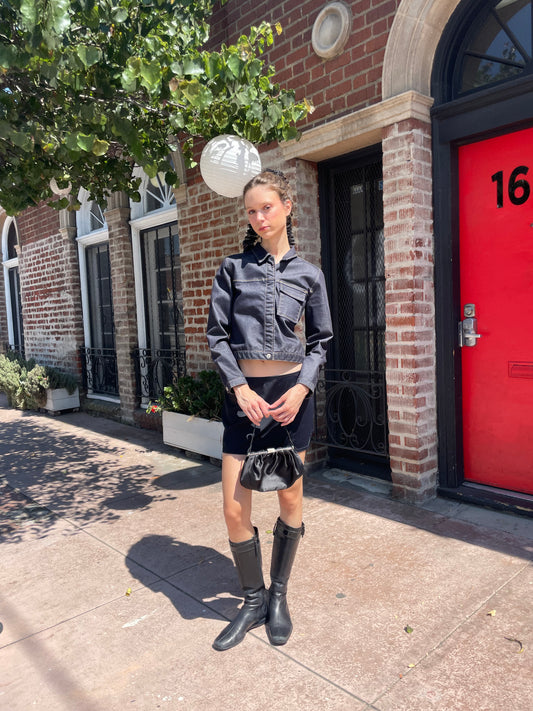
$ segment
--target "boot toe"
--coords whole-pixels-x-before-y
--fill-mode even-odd
[[[269,641],[271,645],[276,646],[280,646],[285,645],[288,641],[291,635],[292,631],[292,624],[291,627],[287,629],[282,629],[272,630],[268,625],[266,629]]]

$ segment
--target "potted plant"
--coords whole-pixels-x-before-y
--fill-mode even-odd
[[[221,417],[224,389],[217,372],[210,370],[202,370],[194,377],[188,375],[179,378],[174,385],[166,386],[160,398],[148,407],[148,413],[162,412],[163,434],[163,441],[167,444],[181,449],[217,459],[222,458],[222,440],[223,428]]]
[[[54,414],[69,409],[76,409],[80,406],[77,382],[74,376],[62,372],[54,368],[37,364],[34,359],[25,360],[22,356],[9,350],[5,355],[0,355],[0,389],[6,393],[9,405],[18,409],[45,409]]]
[[[48,382],[48,386],[46,389],[46,401],[44,407],[49,413],[55,413],[67,410],[78,409],[80,406],[79,391],[77,382],[74,376],[63,372],[51,367],[45,366],[45,371]]]

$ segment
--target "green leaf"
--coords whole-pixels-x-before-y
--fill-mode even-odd
[[[10,137],[12,143],[22,149],[23,151],[28,152],[32,151],[33,147],[33,142],[31,136],[25,133],[16,131],[12,131]]]
[[[94,142],[91,150],[94,155],[99,156],[105,155],[109,149],[110,144],[104,140],[96,139]]]
[[[279,105],[271,103],[267,108],[267,114],[273,126],[277,126],[281,119],[283,115],[282,109]]]
[[[207,57],[206,64],[206,71],[207,75],[210,79],[215,77],[219,75],[221,70],[222,64],[222,60],[220,54],[213,52]]]
[[[150,62],[143,61],[140,66],[141,84],[143,86],[150,91],[152,91],[159,88],[161,80],[161,66],[157,60],[153,60]]]
[[[74,151],[79,148],[78,141],[78,133],[68,133],[64,138],[64,144],[70,151]]]
[[[165,181],[167,185],[173,186],[177,184],[179,182],[177,174],[173,171],[169,171],[165,173]]]
[[[20,5],[20,12],[23,22],[23,27],[28,31],[32,32],[37,24],[37,20],[39,8],[39,4],[34,0],[21,0]]]
[[[92,134],[86,135],[88,134],[78,133],[77,136],[77,143],[78,147],[87,152],[91,152],[96,139],[96,137]]]
[[[153,162],[149,162],[151,163],[145,163],[143,166],[143,170],[145,171],[149,178],[155,178],[158,172],[158,168],[157,163]]]
[[[77,54],[80,59],[85,67],[86,68],[92,66],[100,61],[102,57],[102,53],[100,49],[96,47],[84,45],[79,45],[77,48]]]
[[[244,63],[237,54],[233,54],[228,58],[227,62],[227,66],[232,75],[237,79],[240,78],[244,65]]]
[[[184,75],[192,76],[196,76],[203,75],[205,72],[204,64],[201,58],[185,58],[182,64],[183,70]]]
[[[204,109],[211,103],[212,95],[210,89],[201,85],[197,79],[192,79],[194,80],[180,82],[180,90],[183,95],[192,106],[199,108]]]
[[[262,68],[262,62],[256,58],[249,65],[247,69],[249,78],[253,79],[261,74]]]
[[[141,73],[141,59],[138,57],[132,57],[127,60],[126,66],[122,74],[122,87],[126,91],[130,92],[136,90],[137,86],[137,81]]]
[[[113,20],[117,23],[121,23],[125,22],[128,18],[128,8],[116,7],[112,11]]]
[[[17,49],[15,47],[3,44],[0,44],[0,66],[7,69],[13,66],[16,66],[17,53]]]
[[[185,125],[185,120],[182,112],[178,111],[174,111],[174,112],[170,114],[169,119],[170,125],[171,123],[172,128],[179,130],[183,129]]]

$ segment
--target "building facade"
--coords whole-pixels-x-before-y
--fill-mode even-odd
[[[311,461],[392,481],[393,496],[418,503],[438,493],[507,506],[533,509],[533,483],[530,423],[533,419],[533,345],[527,324],[533,323],[533,239],[528,154],[533,142],[533,18],[530,0],[385,0],[229,2],[213,15],[212,45],[232,41],[261,19],[282,24],[283,32],[266,54],[280,84],[292,87],[315,105],[298,141],[260,147],[263,166],[283,169],[294,188],[296,246],[303,256],[323,267],[329,290],[335,334],[317,396],[317,427]],[[218,197],[207,188],[197,171],[185,171],[181,169],[182,183],[176,191],[144,178],[141,204],[115,194],[104,212],[85,200],[77,216],[36,206],[14,219],[1,217],[4,307],[0,310],[1,342],[45,362],[85,376],[86,407],[103,410],[126,421],[151,426],[142,409],[161,387],[181,375],[212,367],[205,337],[211,282],[222,257],[239,249],[245,230],[241,201]]]

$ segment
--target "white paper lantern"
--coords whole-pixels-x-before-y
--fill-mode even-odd
[[[261,162],[259,154],[254,145],[245,139],[229,135],[222,135],[211,139],[203,149],[200,161],[200,169],[202,177],[209,188],[220,195],[233,198],[241,196],[243,189],[247,182],[261,171]]]

